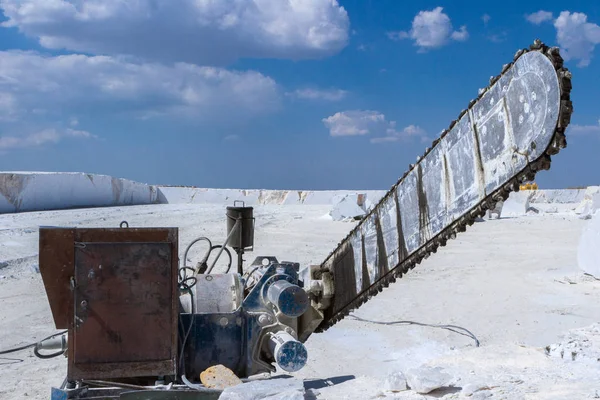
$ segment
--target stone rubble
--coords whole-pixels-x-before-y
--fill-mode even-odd
[[[366,214],[366,210],[364,208],[364,199],[365,195],[361,194],[348,194],[334,199],[334,203],[330,214],[331,218],[335,221],[353,220],[361,217]]]
[[[452,376],[447,373],[440,367],[434,367],[422,366],[415,368],[409,369],[405,374],[409,388],[421,394],[426,394],[440,388],[452,386],[454,380]]]
[[[384,385],[384,390],[391,391],[403,391],[408,389],[407,384],[406,378],[402,372],[393,372],[388,375],[385,380]]]
[[[225,388],[219,398],[219,400],[305,400],[305,391],[303,381],[293,378],[278,378],[280,379],[260,380],[252,381],[235,386]]]
[[[570,330],[561,342],[546,346],[545,350],[547,355],[553,358],[559,358],[567,362],[580,362],[589,363],[597,365],[600,361],[600,323],[596,323],[589,326],[577,329]]]

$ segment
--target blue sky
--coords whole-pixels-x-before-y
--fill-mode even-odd
[[[381,0],[316,0],[291,2],[282,0],[225,0],[218,2],[151,0],[0,0],[0,170],[76,171],[106,174],[149,183],[207,187],[305,189],[388,189],[470,101],[520,48],[528,47],[536,37],[553,46],[559,46],[573,77],[574,113],[568,133],[568,147],[555,157],[550,171],[540,173],[536,180],[543,189],[600,184],[600,107],[597,99],[600,83],[600,3],[589,1],[506,1],[498,3],[475,1],[446,2]]]

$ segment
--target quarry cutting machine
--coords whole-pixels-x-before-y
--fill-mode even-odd
[[[572,113],[570,72],[564,67],[558,48],[550,48],[537,40],[527,49],[522,49],[458,116],[363,218],[320,265],[303,266],[271,257],[258,257],[251,265],[244,265],[243,253],[254,250],[254,208],[236,204],[226,209],[228,237],[221,245],[215,245],[207,238],[200,238],[189,244],[180,263],[177,228],[134,227],[96,228],[40,227],[40,268],[57,329],[67,329],[66,337],[40,343],[38,351],[54,348],[68,356],[67,378],[61,387],[52,389],[52,398],[188,399],[218,398],[220,392],[199,383],[202,370],[221,364],[243,379],[264,372],[295,372],[305,365],[307,358],[306,340],[314,332],[323,332],[405,274],[514,191],[518,191],[521,183],[531,181],[538,171],[549,169],[551,157],[566,146],[565,131]],[[193,266],[186,265],[190,247],[200,241],[206,242],[215,259],[209,262],[209,255]],[[227,273],[213,273],[217,258],[228,262]],[[237,271],[229,271],[234,261],[230,249],[237,253]]]

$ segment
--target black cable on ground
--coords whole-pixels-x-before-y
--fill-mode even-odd
[[[35,347],[37,343],[34,343],[30,344],[7,350],[0,351],[0,355],[5,354],[16,352],[30,348]]]
[[[0,362],[0,365],[5,365],[19,363],[24,361],[23,359],[11,358],[4,357],[0,357],[0,361],[4,361],[5,362]]]
[[[376,321],[366,319],[358,317],[354,315],[350,315],[349,317],[363,322],[378,324],[383,325],[415,325],[427,327],[432,327],[436,328],[445,329],[461,335],[469,337],[475,341],[476,347],[480,347],[480,343],[476,336],[473,333],[466,329],[455,325],[431,324],[422,323],[413,321],[392,321],[388,322]]]
[[[39,343],[34,347],[33,353],[34,351],[35,356],[41,359],[49,359],[57,357],[64,354],[65,350],[61,350],[54,353],[47,354],[43,354],[39,353],[39,349],[38,347]]]

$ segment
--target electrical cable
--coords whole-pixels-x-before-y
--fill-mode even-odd
[[[264,267],[263,265],[259,265],[248,272],[244,273],[243,277],[244,281],[244,289],[246,289],[248,284],[248,279],[260,268]]]
[[[188,337],[192,329],[194,323],[195,309],[195,302],[193,293],[192,289],[197,282],[197,278],[194,276],[188,277],[185,271],[188,270],[195,272],[195,269],[188,267],[184,267],[179,269],[179,288],[182,293],[189,293],[191,300],[191,304],[190,323],[187,331],[184,336],[181,347],[178,367],[181,371],[183,364],[183,370],[185,370],[185,363],[182,364],[183,360],[183,356]],[[180,314],[179,321],[183,328],[184,325]],[[188,285],[188,281],[191,281],[192,283]]]
[[[189,379],[184,375],[181,376],[181,377],[184,384],[191,389],[201,392],[206,393],[211,393],[218,394],[222,393],[222,390],[208,388],[202,384],[195,384],[189,381]]]
[[[0,357],[0,361],[4,361],[2,362],[0,362],[0,365],[7,365],[12,364],[19,363],[24,361],[24,359],[11,358],[7,357]]]
[[[210,250],[213,246],[211,240],[206,237],[199,237],[195,239],[194,239],[187,247],[184,253],[183,261],[183,265],[182,268],[187,268],[186,264],[187,260],[187,255],[191,247],[196,243],[202,240],[207,241],[209,245],[209,249],[207,253],[203,259],[202,262],[206,262],[210,253]]]
[[[206,237],[198,237],[189,244],[186,249],[184,253],[182,269],[189,268],[186,264],[187,260],[187,256],[190,249],[194,244],[200,241],[204,241],[208,242],[209,247],[207,251],[204,256],[198,264],[197,268],[193,269],[195,274],[204,273],[199,270],[202,266],[207,264],[208,259],[214,250],[218,248],[223,248],[219,252],[211,268],[212,269],[223,251],[227,253],[229,260],[226,272],[224,273],[229,273],[232,265],[233,261],[231,253],[227,248],[222,245],[212,245],[212,242]],[[210,271],[206,271],[207,275]],[[229,237],[226,239],[229,240]]]
[[[30,344],[7,350],[0,351],[0,355],[3,354],[7,354],[20,351],[29,348],[35,347],[37,343],[33,343],[31,344]]]
[[[183,360],[184,351],[195,320],[195,301],[192,289],[197,284],[197,278],[193,275],[200,273],[200,268],[207,263],[209,257],[213,250],[220,248],[220,250],[208,271],[206,271],[207,275],[212,269],[224,250],[228,256],[229,262],[225,273],[229,273],[233,262],[231,252],[225,247],[231,236],[231,232],[228,236],[224,245],[212,245],[212,242],[206,237],[199,237],[193,240],[187,247],[184,253],[182,265],[178,271],[178,284],[180,292],[180,296],[185,293],[189,293],[191,301],[190,323],[186,332],[181,313],[179,319],[179,325],[184,335],[183,339],[180,343],[181,347],[178,369],[183,372],[182,379],[185,377],[185,364]],[[188,252],[193,245],[200,241],[208,241],[209,247],[206,253],[200,262],[198,268],[194,268],[186,266]],[[187,276],[187,271],[191,272],[192,276]]]
[[[402,324],[411,325],[415,325],[427,327],[432,327],[436,328],[445,329],[461,335],[469,337],[475,341],[476,347],[480,347],[480,343],[476,336],[473,333],[466,329],[455,325],[431,324],[422,323],[413,321],[392,321],[388,322],[376,321],[366,319],[358,317],[354,315],[350,315],[349,317],[359,321],[376,324],[385,325],[398,325]]]
[[[57,357],[64,354],[65,350],[63,349],[54,353],[47,354],[43,354],[39,353],[39,350],[38,345],[42,343],[38,343],[34,348],[33,352],[38,358],[43,359],[49,359]]]

